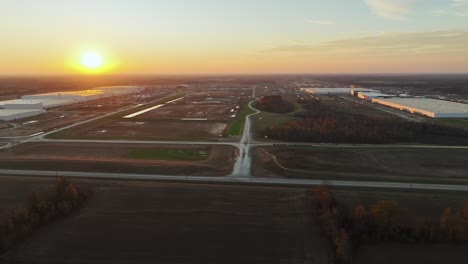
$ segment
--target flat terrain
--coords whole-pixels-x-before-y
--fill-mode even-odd
[[[253,124],[253,131],[261,131],[267,128],[274,126],[280,126],[292,121],[296,118],[295,115],[302,110],[300,104],[296,102],[298,96],[292,95],[283,95],[283,99],[294,105],[294,111],[290,113],[282,114],[278,114],[265,112],[261,112],[261,113],[252,118]]]
[[[468,119],[438,119],[434,122],[437,123],[444,125],[458,128],[462,128],[466,130],[468,130]]]
[[[452,263],[463,263],[468,257],[468,245],[459,245],[453,244],[449,245],[445,244],[423,245],[388,244],[382,244],[380,245],[367,245],[361,248],[354,257],[352,263],[361,264],[392,264],[396,263],[403,264],[429,264]]]
[[[0,167],[5,169],[9,168],[13,169],[34,170],[63,171],[100,172],[175,175],[194,175],[219,176],[229,174],[232,170],[232,165],[234,161],[235,149],[229,146],[194,146],[139,144],[135,145],[131,144],[59,143],[42,142],[25,144],[15,147],[11,152],[0,152]]]
[[[154,121],[149,121],[143,122],[123,119],[109,124],[95,127],[82,131],[78,134],[78,138],[93,139],[127,139],[162,140],[215,140],[222,137],[227,127],[227,123],[217,123],[202,121],[198,122],[194,121],[170,121],[166,122]]]
[[[143,105],[138,105],[132,110],[126,111],[92,122],[88,123],[51,135],[50,138],[81,139],[119,139],[142,140],[167,140],[176,141],[185,140],[208,141],[217,141],[231,134],[231,128],[237,123],[244,123],[244,116],[240,112],[248,101],[252,89],[205,89],[207,90],[182,93]],[[138,113],[145,110],[150,110],[139,114]]]
[[[390,181],[433,182],[464,182],[468,180],[468,150],[458,149],[428,149],[394,148],[381,148],[377,147],[369,148],[303,147],[264,147],[255,149],[254,174],[259,177],[278,177],[311,179],[350,180]],[[263,164],[263,169],[259,168],[258,164]],[[291,170],[279,167],[278,163],[282,166]],[[277,157],[275,162],[272,156]]]
[[[320,95],[316,97],[324,104],[332,106],[334,109],[351,114],[358,114],[368,116],[372,118],[387,119],[394,119],[398,118],[398,117],[388,112],[379,110],[372,103],[356,98],[352,97],[349,95]]]
[[[315,219],[311,197],[303,190],[297,189],[258,188],[223,186],[166,184],[143,182],[116,182],[82,181],[81,185],[94,189],[94,194],[86,208],[76,215],[41,230],[9,256],[11,261],[6,263],[161,263],[169,264],[174,263],[250,263],[254,264],[295,263],[328,263],[329,252],[327,242],[323,240]],[[11,179],[15,188],[23,188]],[[3,193],[0,193],[0,200],[4,202]]]
[[[52,130],[72,123],[86,120],[98,116],[98,113],[94,113],[57,111],[53,111],[40,115],[26,118],[7,123],[2,127],[0,125],[0,137],[20,137],[29,136],[40,132],[44,132]]]
[[[53,182],[51,179],[43,178],[33,178],[12,177],[0,176],[0,216],[4,213],[17,207],[25,202],[28,195],[34,192],[40,192],[48,190],[52,186]]]
[[[147,89],[139,93],[115,96],[77,103],[47,109],[47,113],[36,116],[5,122],[0,125],[0,137],[23,137],[32,135],[41,132],[46,132],[72,124],[85,121],[109,113],[121,110],[150,102],[154,100],[167,96],[171,93],[162,89]]]

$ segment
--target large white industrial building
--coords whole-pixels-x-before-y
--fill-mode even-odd
[[[360,99],[371,101],[374,99],[381,98],[390,98],[394,97],[393,95],[385,94],[378,92],[358,92],[357,94]]]
[[[306,93],[317,95],[330,95],[349,94],[354,95],[359,92],[378,92],[377,90],[362,88],[301,88],[301,91],[308,92]]]
[[[24,96],[20,99],[4,101],[0,101],[0,121],[9,121],[41,114],[46,112],[45,108],[49,108],[86,101],[109,97],[119,95],[123,95],[141,91],[145,88],[137,86],[111,86],[109,87],[101,87],[83,91],[61,92],[49,93]]]
[[[453,102],[434,99],[420,98],[402,98],[394,97],[396,98],[380,99],[372,99],[373,103],[377,103],[383,105],[405,111],[430,117],[435,118],[468,118],[468,104],[457,103]]]
[[[46,111],[45,109],[0,109],[0,121],[8,121],[29,117],[39,115],[47,112]]]

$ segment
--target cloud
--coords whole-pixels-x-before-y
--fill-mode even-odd
[[[463,31],[448,30],[444,31],[423,32],[411,33],[384,33],[377,35],[360,38],[351,38],[325,42],[314,44],[303,44],[281,45],[262,51],[263,53],[278,54],[292,54],[316,56],[344,55],[346,56],[351,55],[372,56],[370,57],[381,56],[389,57],[396,56],[408,56],[420,54],[426,55],[433,54],[461,54],[462,57],[467,57],[468,53],[468,31]]]
[[[330,25],[335,24],[335,22],[330,20],[319,19],[319,20],[308,19],[307,22],[312,24],[321,25]]]
[[[365,0],[365,2],[369,7],[373,13],[377,16],[388,19],[399,20],[404,19],[406,15],[410,13],[413,6],[419,0]],[[463,0],[458,0],[461,1]]]
[[[468,5],[468,0],[452,0],[451,6],[455,7]]]
[[[461,17],[468,17],[468,0],[452,0],[448,6],[435,10],[431,13],[433,13],[437,15],[453,15]]]

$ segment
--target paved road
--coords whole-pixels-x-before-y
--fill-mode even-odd
[[[252,160],[250,151],[252,146],[251,142],[252,140],[251,122],[251,118],[261,112],[252,107],[252,104],[257,100],[252,100],[248,106],[255,112],[245,117],[245,123],[242,137],[238,146],[240,154],[236,162],[233,167],[233,171],[230,177],[251,177],[251,172],[250,172]],[[255,95],[255,88],[253,93]]]
[[[277,142],[268,142],[254,141],[251,139],[249,145],[252,147],[261,147],[274,146],[283,147],[290,146],[304,146],[326,148],[390,148],[388,149],[397,148],[431,149],[468,149],[468,146],[458,146],[436,145],[425,145],[403,144],[391,144],[387,145],[383,144],[332,144],[297,142],[293,143]],[[157,141],[135,140],[94,140],[64,139],[35,139],[34,142],[81,143],[111,144],[146,144],[165,145],[163,144],[172,145],[227,145],[237,147],[241,144],[238,142],[221,142],[215,141],[211,142],[207,141]]]
[[[17,170],[0,170],[0,175],[14,176],[37,177],[63,176],[77,178],[117,179],[128,180],[147,180],[192,183],[221,184],[243,184],[257,186],[290,186],[307,187],[323,185],[342,187],[358,187],[381,188],[404,189],[434,190],[457,191],[468,191],[468,185],[462,185],[428,184],[422,184],[390,182],[347,181],[311,180],[287,179],[249,178],[243,177],[221,177],[185,176],[156,175],[134,174],[98,173],[71,172],[57,171],[39,171]]]

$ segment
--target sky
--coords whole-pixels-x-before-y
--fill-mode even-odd
[[[98,73],[157,74],[324,73],[468,73],[468,0],[98,0],[0,0],[0,75],[19,74],[62,74],[87,73],[80,63],[80,58],[87,52],[97,52],[105,59],[105,66]]]

